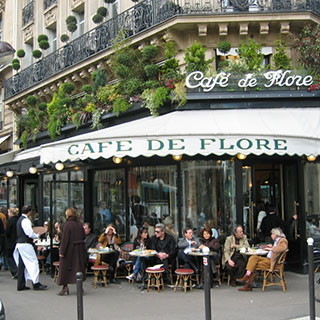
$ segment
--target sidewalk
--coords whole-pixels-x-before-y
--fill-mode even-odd
[[[171,320],[192,320],[205,319],[204,308],[204,290],[194,289],[186,294],[179,290],[175,293],[168,288],[160,293],[153,291],[140,291],[137,284],[131,285],[123,278],[121,285],[111,284],[106,288],[100,286],[95,289],[93,287],[93,278],[89,277],[84,284],[84,320],[109,319],[124,319],[137,320],[147,319],[158,320],[162,319]],[[228,287],[224,282],[220,288],[212,288],[211,293],[212,319],[217,320],[237,319],[256,320],[269,320],[308,319],[309,310],[308,289],[308,276],[294,273],[286,272],[286,277],[288,289],[284,294],[280,287],[270,287],[264,292],[259,289],[255,289],[251,292],[239,292],[236,288]],[[49,286],[47,291],[16,291],[16,280],[11,279],[9,272],[1,270],[0,275],[0,297],[5,305],[7,320],[43,320],[73,320],[77,320],[77,308],[76,285],[70,286],[70,296],[57,296],[56,294],[60,289],[48,275],[40,275],[41,282]],[[320,306],[316,303],[316,314],[320,317]]]

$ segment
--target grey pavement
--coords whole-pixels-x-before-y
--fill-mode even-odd
[[[93,278],[89,277],[84,283],[84,320],[109,319],[149,319],[153,320],[164,319],[168,320],[173,319],[205,319],[204,304],[204,290],[195,289],[185,294],[180,290],[175,293],[170,287],[159,293],[155,291],[140,291],[137,284],[128,284],[126,280],[122,278],[121,285],[111,284],[106,288],[99,286],[94,290],[93,285]],[[212,320],[243,319],[249,320],[254,319],[267,320],[308,319],[309,310],[308,289],[308,276],[290,272],[286,272],[288,290],[284,293],[280,287],[270,287],[264,292],[259,289],[255,289],[251,292],[239,292],[237,288],[229,287],[224,282],[220,288],[211,288]],[[56,294],[61,288],[54,283],[52,278],[46,275],[41,275],[40,279],[42,283],[48,285],[48,291],[35,291],[31,290],[19,292],[16,291],[16,280],[11,279],[9,272],[2,270],[0,274],[0,297],[3,301],[6,309],[7,320],[41,320],[77,320],[77,304],[76,285],[70,285],[70,296],[57,296]],[[316,314],[320,317],[320,305],[316,304]]]

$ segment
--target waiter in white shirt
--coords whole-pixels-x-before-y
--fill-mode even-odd
[[[33,290],[45,290],[48,286],[42,285],[39,281],[39,265],[38,261],[33,245],[33,239],[39,238],[39,234],[34,233],[31,222],[28,217],[32,214],[32,210],[30,206],[24,206],[22,209],[22,213],[21,217],[17,220],[17,241],[14,253],[14,257],[17,265],[18,265],[18,270],[17,291],[27,290],[31,288],[26,286],[26,281],[31,280],[33,284]]]

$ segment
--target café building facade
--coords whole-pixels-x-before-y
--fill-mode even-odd
[[[248,73],[235,79],[232,74],[217,74],[208,77],[199,72],[189,74],[186,80],[187,103],[180,107],[168,103],[160,109],[157,117],[150,116],[149,111],[137,104],[119,115],[108,113],[102,117],[103,129],[92,131],[89,124],[76,129],[75,125],[68,124],[54,142],[46,131],[38,134],[37,141],[28,141],[28,149],[12,150],[0,156],[1,187],[0,192],[2,206],[21,208],[26,203],[35,209],[34,220],[40,224],[48,220],[63,220],[65,209],[72,206],[77,208],[82,220],[91,222],[96,233],[102,232],[101,213],[109,212],[123,240],[130,240],[139,225],[136,210],[144,217],[149,217],[154,222],[166,215],[171,217],[173,231],[181,237],[185,226],[191,226],[197,231],[206,224],[216,228],[222,238],[232,233],[234,225],[242,224],[250,240],[257,242],[258,213],[270,205],[276,206],[289,241],[288,267],[301,272],[306,272],[306,239],[310,236],[320,239],[320,166],[318,157],[320,153],[320,90],[308,90],[315,81],[310,75],[300,75],[290,71],[276,71],[263,74],[262,79]],[[268,21],[273,17],[257,6],[234,15],[235,4],[216,8],[202,7],[203,12],[190,10],[190,3],[181,4],[179,10],[169,6],[166,11],[149,16],[142,15],[141,21],[134,18],[137,12],[154,9],[151,1],[143,1],[126,11],[121,12],[105,23],[109,27],[130,21],[141,26],[127,36],[133,44],[156,42],[169,34],[178,43],[180,59],[184,49],[196,39],[206,43],[208,57],[221,55],[216,48],[220,39],[230,38],[234,52],[241,39],[251,31],[259,39],[263,41],[266,58],[274,51],[271,45],[280,32],[301,28],[303,20],[296,11],[288,25],[288,10],[282,7],[269,32]],[[86,74],[99,66],[106,67],[105,58],[112,53],[109,41],[97,26],[69,44],[78,55],[69,56],[68,64],[63,69],[51,70],[53,56],[43,57],[43,69],[27,68],[27,75],[23,70],[5,82],[4,101],[13,110],[23,105],[25,97],[33,93],[44,100],[51,90],[67,79],[79,82],[87,81]],[[48,10],[60,8],[59,2],[51,1]],[[90,41],[99,37],[100,47],[94,47]],[[311,21],[318,20],[318,13],[315,6]],[[67,48],[60,48],[55,54],[58,59]],[[218,35],[215,41],[210,40],[214,33]],[[81,1],[86,9],[90,2]],[[186,41],[184,30],[190,30]],[[234,23],[235,17],[242,17],[238,22]],[[129,20],[122,20],[125,12]],[[147,17],[162,21],[148,21]],[[298,220],[291,219],[297,213]]]

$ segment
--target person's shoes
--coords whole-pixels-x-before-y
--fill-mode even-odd
[[[42,283],[38,283],[34,285],[33,289],[36,290],[46,290],[47,288],[47,286],[45,285],[40,284]]]
[[[16,289],[18,290],[17,291],[31,290],[30,289],[30,287],[25,286],[21,288]]]
[[[125,279],[132,280],[136,277],[135,276],[133,273],[131,274],[125,277],[127,278]]]
[[[111,283],[116,284],[121,284],[121,283],[118,279],[114,278],[111,280]]]
[[[17,275],[13,275],[12,278],[13,279],[17,279]]]
[[[0,265],[0,272],[2,268],[2,262]]]
[[[231,286],[234,287],[236,287],[236,281],[234,280],[231,281]]]
[[[237,282],[244,283],[248,283],[250,279],[250,275],[249,277],[246,273],[242,278],[238,279],[236,279]]]
[[[69,288],[67,287],[66,287],[62,288],[62,290],[58,293],[56,294],[60,296],[61,296],[65,295],[63,294],[69,295]]]
[[[244,284],[246,285],[238,289],[240,291],[252,291],[252,286],[248,284]]]

